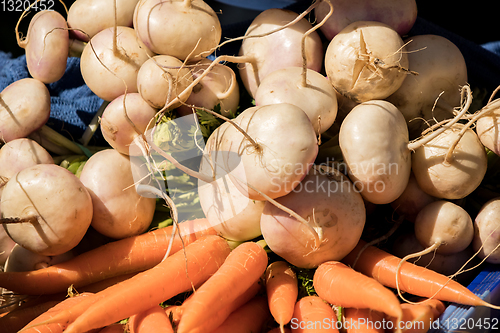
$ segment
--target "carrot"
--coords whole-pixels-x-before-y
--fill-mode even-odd
[[[82,303],[86,301],[94,296],[94,294],[88,293],[83,293],[76,296],[70,297],[60,302],[56,305],[43,313],[27,324],[25,328],[21,331],[28,333],[59,333],[63,331],[64,325],[56,322],[45,325],[37,326],[37,324],[42,323],[53,318],[65,310],[74,306]],[[33,327],[28,329],[27,327]]]
[[[347,333],[385,333],[384,321],[385,319],[383,313],[367,309],[344,308],[344,321],[343,326]]]
[[[479,306],[481,305],[491,307],[491,305],[480,298],[462,285],[446,276],[426,268],[418,266],[408,262],[404,262],[401,266],[399,273],[399,289],[414,295],[430,298],[436,298],[442,301],[447,301],[465,305]],[[385,286],[392,288],[397,288],[396,281],[396,273],[401,259],[373,246],[369,246],[362,252],[353,268],[362,273],[375,279]],[[358,256],[359,251],[363,248],[366,243],[364,241],[360,241],[354,250],[345,257],[342,262],[351,266]]]
[[[383,312],[386,314],[401,320],[403,313],[398,299],[392,291],[385,287],[374,279],[366,276],[356,271],[340,262],[334,261],[328,261],[318,266],[313,277],[313,284],[318,296],[333,305],[352,308],[366,308]]]
[[[256,297],[251,300],[231,313],[231,315],[217,328],[210,333],[244,333],[261,332],[267,320],[271,318],[266,297]]]
[[[259,245],[253,242],[245,242],[234,249],[217,272],[211,277],[195,292],[190,300],[188,305],[184,307],[183,313],[177,331],[179,333],[185,333],[190,332],[198,326],[198,323],[208,320],[219,311],[232,302],[255,282],[261,278],[267,268],[268,262],[267,252]]]
[[[169,318],[173,325],[177,326],[181,318],[183,309],[181,305],[171,305],[165,308],[165,312]]]
[[[255,281],[249,288],[240,295],[232,302],[228,304],[223,308],[216,313],[215,313],[208,319],[206,321],[198,322],[195,328],[191,329],[190,333],[197,333],[210,332],[220,326],[234,311],[248,302],[257,295],[262,288],[260,281]],[[190,299],[189,298],[184,306],[189,306]],[[181,318],[182,320],[182,313]]]
[[[123,239],[109,243],[75,257],[65,262],[42,269],[28,272],[0,272],[0,286],[24,295],[30,295],[51,294],[65,291],[71,284],[77,288],[105,279],[116,276],[146,270],[157,264],[163,259],[170,241],[172,232],[172,226],[159,229],[140,235]],[[179,223],[179,227],[182,239],[177,234],[172,245],[171,254],[180,250],[184,246],[207,234],[216,234],[215,230],[211,228],[206,218]]]
[[[402,303],[401,306],[403,310],[403,318],[401,322],[401,332],[406,333],[426,333],[430,328],[431,324],[434,319],[433,312],[432,308],[428,305],[422,304],[416,304]],[[388,318],[389,321],[387,325],[389,332],[394,332],[397,324],[393,320],[393,318]]]
[[[432,309],[433,315],[434,320],[441,316],[445,310],[446,308],[445,304],[441,301],[433,298],[429,298],[427,299],[423,299],[418,303],[427,305]]]
[[[283,261],[276,261],[269,265],[266,271],[265,279],[266,285],[266,290],[268,297],[269,308],[274,319],[279,324],[283,333],[283,328],[292,318],[298,295],[298,282],[296,274],[287,262]]]
[[[30,322],[40,315],[59,303],[59,301],[53,300],[32,306],[24,307],[19,309],[13,310],[0,317],[0,332],[5,333],[16,333]]]
[[[331,306],[327,304],[324,300],[317,296],[305,296],[296,302],[293,315],[290,326],[292,332],[297,333],[338,332],[336,315]]]
[[[290,328],[286,327],[283,328],[283,330],[279,327],[275,327],[277,328],[274,328],[268,331],[267,333],[291,333],[291,332]]]
[[[148,333],[152,332],[159,333],[174,333],[173,329],[169,319],[164,309],[159,305],[157,305],[147,310],[131,316],[127,324],[128,329],[130,333]]]
[[[45,323],[57,322],[67,326],[65,333],[84,332],[91,329],[105,326],[146,310],[174,296],[198,286],[208,279],[222,264],[230,252],[227,242],[218,236],[208,235],[188,245],[184,251],[180,251],[169,257],[153,268],[138,274],[131,278],[108,288],[96,294],[88,301],[71,308]]]

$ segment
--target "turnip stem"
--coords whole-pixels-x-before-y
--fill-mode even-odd
[[[68,139],[56,131],[52,129],[46,125],[44,125],[38,131],[40,135],[48,140],[69,150],[77,154],[85,154],[85,152],[74,142]]]
[[[70,39],[69,42],[69,46],[68,57],[81,57],[81,55],[86,45],[86,43],[82,41],[75,39]]]
[[[472,102],[472,96],[470,87],[467,85],[462,88],[462,94],[467,93],[466,103],[465,104],[457,115],[442,126],[442,127],[428,135],[416,141],[414,141],[408,144],[408,150],[414,151],[420,147],[426,144],[441,134],[445,131],[450,128],[456,123],[463,118],[465,114],[468,110]]]
[[[334,10],[333,6],[329,0],[322,0],[325,2],[329,5],[330,8],[328,13],[321,22],[316,25],[310,29],[302,36],[301,43],[301,51],[303,63],[302,80],[302,86],[305,87],[307,86],[307,61],[305,43],[307,37],[312,33],[321,27],[328,19],[332,14]]]
[[[102,116],[103,112],[109,103],[108,101],[104,101],[101,105],[100,107],[87,127],[85,131],[80,140],[81,143],[85,146],[87,146],[95,132],[97,131],[99,124],[99,118]]]

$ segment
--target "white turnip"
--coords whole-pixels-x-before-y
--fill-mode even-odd
[[[350,24],[357,21],[377,21],[387,24],[402,36],[408,33],[408,32],[414,24],[417,17],[417,5],[415,0],[329,0],[335,9],[332,15],[320,28],[325,37],[330,40],[343,29]],[[326,16],[329,11],[329,5],[325,2],[321,2],[315,10],[314,13],[317,20],[321,20]]]
[[[302,109],[308,116],[314,128],[317,133],[322,133],[331,127],[336,118],[338,106],[337,103],[336,93],[329,81],[321,74],[313,70],[307,69],[306,83],[303,82],[303,69],[299,67],[289,67],[274,71],[264,78],[255,93],[255,101],[256,105],[265,105],[281,103],[287,103],[295,105]]]
[[[500,155],[500,123],[499,119],[500,115],[500,110],[499,106],[500,100],[497,99],[492,102],[488,103],[482,110],[479,118],[476,122],[476,132],[482,144],[487,148],[495,153],[495,154]]]
[[[296,106],[289,104],[283,103],[248,108],[234,119],[234,123],[246,133],[244,134],[230,122],[225,122],[212,133],[206,145],[204,155],[213,160],[202,160],[211,163],[218,162],[223,164],[220,170],[225,170],[242,193],[251,199],[258,200],[265,200],[267,196],[271,198],[277,198],[290,192],[305,176],[315,160],[318,150],[317,139],[312,125],[305,112]],[[211,180],[221,176],[210,172],[206,174]],[[219,152],[225,154],[222,159],[216,156]]]
[[[74,257],[74,255],[71,250],[67,252],[54,256],[50,256],[42,255],[32,252],[24,248],[17,243],[13,248],[5,264],[4,271],[9,272],[20,272],[31,271],[40,269],[48,267],[53,265],[59,263],[66,261]]]
[[[158,109],[162,108],[176,97],[179,99],[179,102],[170,107],[175,107],[186,101],[191,93],[191,88],[187,88],[193,81],[193,77],[190,69],[186,67],[182,67],[183,63],[178,59],[174,57],[166,55],[158,55],[149,59],[142,64],[137,75],[137,90],[145,101],[153,107]]]
[[[1,218],[5,230],[14,241],[30,251],[43,255],[52,256],[59,255],[72,249],[78,244],[85,234],[90,224],[92,217],[92,201],[89,193],[79,179],[71,172],[55,164],[38,164],[19,172],[7,182],[3,190],[1,201],[2,207]]]
[[[149,105],[138,93],[132,93],[120,96],[106,106],[100,119],[101,131],[105,140],[115,149],[121,153],[128,155],[130,152],[130,146],[136,137],[144,133],[154,125],[154,120],[157,110]]]
[[[232,68],[218,62],[202,79],[199,83],[194,86],[191,93],[185,102],[187,105],[180,105],[176,110],[179,115],[187,115],[193,112],[191,106],[200,107],[211,110],[218,105],[220,105],[220,111],[223,116],[230,116],[236,114],[240,100],[240,96],[239,85],[235,73]],[[202,59],[190,65],[193,78],[196,78],[204,72],[213,61],[206,59]]]
[[[209,56],[220,42],[222,32],[218,16],[209,5],[202,0],[181,0],[173,1],[151,0],[140,0],[137,5],[134,13],[133,24],[139,38],[149,49],[158,54],[169,55],[184,60],[189,56],[191,60]]]
[[[137,92],[137,74],[141,65],[154,54],[144,46],[137,37],[134,28],[119,26],[115,28],[108,28],[96,34],[87,44],[82,52],[80,66],[83,78],[88,87],[99,97],[106,101],[111,101],[126,92],[128,93]]]
[[[403,41],[395,30],[383,23],[372,21],[359,21],[349,25],[331,40],[325,54],[325,68],[327,76],[332,84],[338,92],[357,102],[362,102],[377,99],[383,99],[391,95],[398,89],[409,74],[408,69],[408,58]]]
[[[299,15],[291,11],[282,9],[268,9],[259,14],[253,21],[248,28],[243,39],[239,54],[248,60],[248,64],[240,66],[240,76],[247,91],[253,96],[262,79],[275,70],[288,67],[302,66],[305,57],[308,68],[318,72],[321,71],[324,53],[319,35],[315,30],[305,38],[305,48],[301,53],[302,37],[313,27],[304,17],[292,25],[273,33],[268,34],[277,29],[282,28],[289,23],[299,18]],[[265,35],[260,37],[250,37],[248,36]]]
[[[485,203],[477,215],[474,222],[474,232],[473,247],[474,251],[479,251],[478,256],[490,263],[496,264],[500,263],[500,217],[499,213],[500,205],[500,198],[494,198]]]
[[[412,156],[412,169],[419,186],[423,191],[437,198],[450,199],[460,199],[465,197],[474,191],[479,185],[483,179],[487,168],[487,162],[486,153],[484,148],[474,131],[461,124],[455,124],[452,128],[448,129],[426,144],[416,149]],[[461,131],[463,135],[460,139]]]
[[[22,40],[18,39],[19,46],[25,49],[27,66],[32,77],[46,83],[52,83],[59,80],[65,72],[69,50],[69,34],[66,20],[59,12],[52,10],[43,10],[34,15],[30,22],[26,38]]]
[[[92,198],[93,210],[92,227],[102,234],[115,239],[123,238],[139,234],[147,230],[152,220],[156,204],[155,198],[147,198],[138,194],[135,188],[131,162],[129,157],[120,153],[114,149],[105,149],[93,154],[86,163],[79,178],[88,190]]]
[[[366,217],[364,204],[361,196],[347,177],[335,170],[325,170],[312,168],[310,172],[294,190],[285,196],[276,199],[277,202],[292,210],[308,221],[309,226],[304,225],[288,213],[268,202],[266,203],[261,219],[261,228],[262,234],[267,244],[272,251],[294,265],[303,268],[313,268],[328,260],[340,260],[350,252],[358,243],[365,224]],[[314,234],[316,233],[320,243],[318,244]]]
[[[467,67],[462,54],[456,45],[444,37],[436,35],[418,35],[406,40],[406,51],[408,55],[409,69],[419,75],[408,75],[397,91],[386,99],[392,103],[402,112],[408,124],[410,134],[410,138],[418,137],[427,125],[426,121],[431,121],[435,119],[439,121],[453,117],[453,108],[460,104],[461,94],[461,86],[467,85]]]
[[[115,27],[115,25],[132,27],[133,15],[138,0],[77,0],[72,3],[69,9],[67,18],[68,26],[72,29],[72,33],[80,40],[87,41],[99,32],[107,28]]]
[[[0,94],[0,142],[8,142],[15,139],[26,137],[44,125],[49,120],[51,106],[50,103],[50,95],[47,87],[41,81],[31,78],[25,78],[16,81],[5,88]]]

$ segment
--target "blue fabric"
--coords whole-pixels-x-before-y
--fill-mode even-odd
[[[80,71],[80,58],[68,58],[66,71],[61,79],[53,83],[47,85],[51,96],[51,113],[47,125],[57,131],[76,141],[82,136],[85,130],[100,106],[104,101],[96,96],[85,84]],[[24,55],[16,58],[12,58],[11,54],[0,52],[0,91],[12,83],[23,78],[30,77],[26,64],[26,59]],[[90,144],[103,144],[104,140],[100,132],[98,130]]]

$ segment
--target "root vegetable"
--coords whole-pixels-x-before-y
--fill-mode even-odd
[[[220,41],[222,32],[219,20],[213,9],[203,0],[190,0],[170,1],[166,2],[161,0],[141,0],[137,5],[134,14],[133,24],[139,38],[149,49],[158,54],[169,55],[184,61],[191,54],[190,61],[208,56],[213,52]]]
[[[236,114],[239,105],[240,97],[239,85],[235,73],[231,67],[218,63],[211,70],[193,89],[187,100],[184,102],[188,105],[182,105],[177,108],[178,114],[183,115],[191,114],[193,112],[190,106],[202,107],[211,110],[218,105],[220,105],[220,110],[222,115],[227,117]],[[203,73],[212,62],[207,59],[203,59],[190,66],[194,79]]]
[[[39,164],[16,173],[15,177],[11,178],[4,188],[1,199],[2,207],[1,215],[3,222],[9,222],[3,226],[11,238],[17,243],[33,252],[43,255],[53,256],[61,254],[70,250],[78,244],[85,234],[90,224],[92,217],[92,201],[88,191],[79,179],[71,172],[54,164]]]
[[[275,200],[280,204],[291,209],[308,221],[309,225],[305,225],[281,209],[267,202],[261,218],[261,228],[262,234],[267,244],[272,251],[293,265],[304,268],[313,268],[328,260],[340,260],[354,248],[360,239],[365,222],[365,210],[362,198],[348,178],[338,172],[332,171],[317,171],[313,169],[291,193]]]
[[[263,200],[268,199],[255,189],[272,198],[276,198],[291,192],[296,185],[304,178],[315,159],[318,151],[317,140],[312,125],[304,111],[294,105],[282,103],[272,105],[252,107],[242,112],[234,121],[246,134],[244,135],[229,122],[224,123],[212,133],[206,145],[203,162],[212,164],[205,169],[210,171],[204,175],[212,179],[228,174],[233,182],[243,194],[253,200]],[[216,170],[215,163],[219,164]]]
[[[411,166],[411,156],[408,147],[408,133],[406,123],[400,111],[393,105],[386,101],[377,100],[365,102],[353,108],[343,121],[339,134],[339,144],[348,168],[349,176],[363,197],[370,202],[377,204],[387,204],[397,199],[404,191],[409,181]]]
[[[129,93],[131,94],[121,95],[108,104],[104,111],[100,120],[101,131],[105,140],[115,149],[121,153],[127,155],[136,152],[130,146],[136,137],[146,132],[155,123],[150,121],[155,117],[157,110],[152,107],[141,97],[139,93]]]
[[[96,34],[87,44],[82,52],[80,66],[83,78],[88,87],[99,97],[106,101],[111,101],[126,92],[129,93],[137,92],[137,74],[141,66],[153,53],[144,46],[137,37],[134,29],[127,27],[119,26],[115,28],[108,28]],[[114,41],[116,37],[116,46]]]
[[[158,55],[149,59],[142,64],[137,75],[137,89],[141,96],[148,104],[157,109],[161,109],[177,96],[180,102],[171,106],[172,107],[178,106],[188,98],[191,93],[191,89],[186,89],[193,81],[191,70],[187,67],[180,68],[184,64],[180,60],[174,57],[166,55]]]
[[[68,26],[72,29],[72,33],[80,40],[87,41],[99,32],[108,28],[114,27],[114,25],[132,27],[133,15],[138,0],[116,0],[116,13],[114,8],[115,1],[111,0],[104,1],[100,0],[77,0],[70,5],[67,18]]]
[[[471,193],[479,186],[486,172],[487,166],[486,153],[484,147],[473,130],[468,128],[461,124],[455,124],[452,128],[448,129],[426,144],[416,149],[412,156],[412,169],[419,186],[425,192],[435,197],[445,199],[460,199],[465,197]],[[464,132],[461,138],[459,137],[460,131]]]
[[[5,88],[0,94],[0,142],[8,142],[15,139],[26,137],[30,134],[43,126],[48,121],[50,114],[50,95],[47,87],[41,81],[31,78],[25,78],[16,81]]]
[[[330,0],[335,10],[331,16],[320,29],[320,30],[329,41],[343,29],[350,24],[357,21],[375,21],[387,24],[401,36],[406,35],[414,24],[417,17],[417,5],[415,0],[345,0]],[[315,18],[320,21],[325,17],[329,10],[327,3],[323,2],[314,10]]]
[[[263,37],[243,39],[239,54],[247,58],[250,63],[241,67],[239,72],[244,86],[251,96],[254,96],[257,88],[264,77],[276,70],[288,67],[302,66],[304,53],[308,68],[318,72],[321,71],[324,53],[319,34],[315,31],[307,36],[305,43],[305,50],[301,51],[301,43],[303,35],[313,27],[304,17],[300,21],[289,27]],[[268,33],[287,24],[297,18],[299,15],[291,11],[282,9],[273,9],[264,10],[255,18],[246,31],[245,36],[254,36]]]
[[[52,10],[43,10],[34,15],[29,26],[26,39],[22,40],[18,39],[18,45],[26,50],[26,60],[29,73],[34,79],[38,79],[44,83],[52,83],[59,80],[65,72],[66,68],[69,49],[69,34],[66,20],[59,12]]]
[[[70,259],[75,255],[70,251],[66,252],[59,255],[53,256],[46,256],[35,253],[22,247],[17,243],[13,248],[5,264],[3,272],[21,272],[37,270],[43,268],[51,266],[55,264],[63,262]]]
[[[491,111],[487,113],[482,115],[476,122],[476,132],[482,144],[487,148],[494,152],[495,154],[500,155],[500,139],[499,135],[500,131],[500,121],[499,123],[500,109],[498,108],[499,100],[495,100],[487,105],[483,110],[490,109]]]
[[[467,84],[467,67],[462,54],[456,45],[446,38],[435,35],[419,35],[406,40],[406,52],[408,56],[409,70],[419,74],[407,76],[397,91],[386,99],[392,103],[403,113],[408,125],[411,138],[419,137],[423,129],[428,126],[426,122],[435,119],[439,121],[453,117],[452,111],[454,107],[460,105],[460,87]]]
[[[138,194],[134,186],[134,180],[132,172],[132,165],[128,156],[121,154],[114,149],[106,149],[93,154],[86,163],[79,178],[89,191],[93,201],[93,212],[92,225],[98,232],[109,237],[117,239],[128,237],[139,234],[147,230],[152,220],[156,205],[155,198],[144,197]]]
[[[475,251],[479,251],[479,256],[488,262],[496,264],[500,263],[500,221],[498,211],[500,208],[500,198],[494,198],[484,204],[475,219],[474,224],[474,231],[473,247]]]
[[[359,21],[349,25],[331,40],[325,54],[325,69],[328,78],[338,92],[357,102],[364,102],[370,100],[383,99],[396,92],[409,74],[408,69],[408,58],[403,41],[396,31],[383,23],[372,21]]]
[[[316,133],[322,133],[331,127],[336,118],[338,108],[336,95],[335,91],[329,81],[321,74],[308,68],[306,73],[303,73],[303,69],[299,67],[289,67],[274,71],[265,77],[261,82],[255,94],[255,101],[256,105],[265,105],[281,103],[287,103],[295,105],[305,111],[314,127]],[[303,83],[303,75],[306,76],[307,81],[305,85]]]
[[[291,332],[298,333],[329,332],[334,333],[338,332],[335,313],[331,306],[327,304],[324,300],[317,296],[306,296],[296,302],[294,309],[293,317],[291,321]]]

